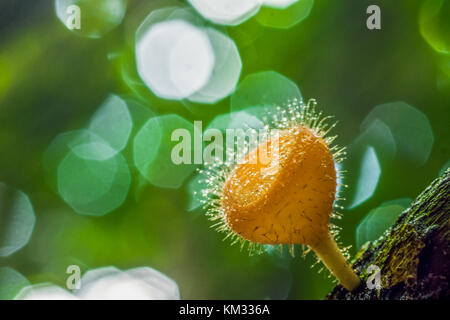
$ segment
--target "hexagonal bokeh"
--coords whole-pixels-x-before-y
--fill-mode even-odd
[[[30,282],[21,274],[15,270],[9,267],[0,267],[0,300],[9,300],[13,299],[22,288],[26,286],[30,285]]]
[[[128,142],[133,126],[131,116],[125,101],[116,95],[110,95],[99,108],[91,119],[88,129],[106,142],[108,146],[115,151],[110,155],[112,156],[124,149]]]
[[[61,196],[77,213],[88,215],[101,216],[111,212],[120,206],[125,201],[131,182],[131,175],[127,163],[124,158],[120,153],[112,157],[105,160],[88,159],[79,156],[74,150],[68,152],[58,166],[57,175],[58,191]]]
[[[103,160],[110,158],[116,153],[113,149],[107,146],[105,141],[90,131],[85,129],[63,132],[55,137],[44,153],[43,160],[45,175],[47,181],[54,191],[57,191],[57,168],[66,155],[73,150],[81,157],[90,159]],[[101,146],[99,148],[95,146]]]
[[[203,197],[202,192],[207,186],[207,176],[204,172],[196,174],[193,179],[191,179],[187,185],[187,190],[189,199],[187,207],[187,211],[193,211],[203,206]]]
[[[396,144],[397,152],[401,160],[419,166],[423,165],[427,162],[433,146],[434,140],[433,132],[429,121],[427,117],[424,113],[404,102],[396,102],[388,103],[376,106],[368,115],[362,123],[362,129],[364,130],[370,127],[376,120],[380,120],[389,127]]]
[[[169,6],[167,7],[159,8],[155,10],[152,10],[140,24],[135,32],[134,37],[135,44],[139,43],[146,34],[150,29],[150,28],[156,24],[167,20],[173,12],[179,8],[178,6]]]
[[[364,245],[368,241],[373,241],[379,238],[397,219],[402,212],[409,206],[413,199],[405,198],[401,198],[382,203],[379,207],[370,211],[359,224],[356,230],[356,241],[357,249]]]
[[[311,11],[314,4],[314,0],[299,0],[295,1],[281,1],[280,5],[277,7],[274,0],[267,3],[271,6],[263,6],[255,17],[258,22],[265,26],[275,28],[281,28],[285,29],[290,28],[294,26],[302,21],[308,17]]]
[[[196,167],[194,163],[195,157],[200,156],[200,164],[202,160],[202,149],[201,132],[194,134],[197,130],[192,123],[175,114],[170,114],[152,118],[144,125],[135,137],[134,142],[134,162],[139,171],[149,182],[158,187],[175,188],[179,188],[188,176],[192,174]],[[200,142],[199,140],[194,137],[200,137]]]
[[[133,127],[133,121],[126,102],[116,95],[110,95],[92,117],[86,129],[76,130],[63,133],[57,136],[48,147],[44,154],[44,167],[47,172],[47,177],[53,177],[55,169],[59,163],[68,151],[72,151],[82,158],[94,160],[106,160],[116,155],[125,148],[128,143]],[[53,185],[51,181],[48,182]]]
[[[368,145],[372,146],[375,150],[378,158],[381,164],[389,164],[395,157],[397,152],[397,148],[395,140],[390,129],[384,122],[377,118],[366,127],[364,129],[360,135],[352,142],[351,148],[363,148]]]
[[[195,13],[193,9],[188,7],[175,5],[176,6],[170,6],[164,7],[151,11],[141,24],[140,24],[135,33],[135,43],[138,43],[146,34],[152,27],[161,22],[167,21],[178,20],[182,20],[187,22],[198,27],[202,27],[205,21]]]
[[[231,97],[231,111],[237,111],[251,107],[268,106],[272,106],[284,104],[289,100],[296,99],[301,100],[302,96],[298,86],[293,81],[282,75],[274,71],[263,71],[246,76],[240,83],[238,87]]]
[[[55,0],[55,6],[56,14],[59,19],[66,27],[68,29],[78,35],[90,38],[99,38],[116,27],[121,24],[126,12],[127,6],[127,0]]]
[[[35,214],[29,197],[21,191],[12,188],[3,183],[0,182],[0,236],[0,257],[7,257],[21,249],[28,243],[33,231],[35,224]]]
[[[188,98],[190,101],[202,103],[215,103],[231,94],[237,85],[242,68],[242,62],[236,45],[233,40],[223,33],[213,28],[208,28],[207,31],[215,56],[215,65],[210,79],[205,86],[201,88],[195,93]]]
[[[381,167],[376,153],[374,148],[368,145],[363,152],[362,157],[357,157],[360,162],[359,169],[357,178],[356,185],[352,194],[349,198],[349,203],[346,208],[350,209],[355,208],[371,198],[375,191],[381,174]]]
[[[428,0],[423,2],[419,16],[419,21],[420,31],[423,37],[434,50],[442,54],[450,54],[450,21],[449,17],[450,13],[450,0]]]
[[[126,147],[133,128],[132,116],[125,100],[115,95],[110,95],[93,115],[86,129],[76,130],[62,133],[53,140],[44,153],[43,161],[46,179],[50,186],[79,214],[102,216],[116,209],[125,201],[131,181],[131,177],[127,162],[120,152]],[[137,106],[130,100],[135,113]]]
[[[127,97],[123,99],[127,104],[130,115],[132,122],[132,131],[130,135],[134,137],[135,135],[149,119],[156,116],[156,113],[151,109],[137,100],[131,97]]]
[[[134,138],[133,147],[133,155],[134,163],[140,172],[142,176],[149,180],[151,180],[147,178],[147,171],[150,165],[156,160],[160,146],[162,141],[163,133],[162,125],[160,123],[160,117],[153,117],[146,122],[137,133]]]
[[[174,281],[163,274],[151,268],[145,267],[136,268],[122,271],[114,267],[104,267],[88,271],[81,279],[83,285],[81,289],[76,291],[76,297],[87,300],[110,299],[179,299],[179,290],[177,285]]]
[[[204,104],[213,104],[226,97],[232,93],[238,82],[242,67],[242,62],[236,45],[233,40],[224,33],[210,26],[206,27],[205,22],[191,7],[173,6],[159,9],[152,11],[137,29],[135,36],[137,69],[139,76],[145,84],[156,96],[164,99],[181,100]],[[128,77],[126,73],[124,78],[128,81]]]
[[[171,279],[157,270],[147,267],[139,267],[123,271],[111,266],[90,270],[84,274],[80,281],[82,285],[79,289],[75,289],[70,292],[62,288],[51,283],[43,283],[24,287],[14,298],[16,300],[117,300],[169,300],[180,299],[180,293],[177,284]]]
[[[217,24],[228,25],[238,25],[250,18],[257,13],[260,7],[260,0],[225,0],[227,1],[219,0],[187,0],[204,18]]]
[[[141,78],[154,94],[165,99],[185,99],[206,85],[210,78],[214,67],[215,56],[207,33],[202,29],[186,21],[175,19],[157,23],[153,25],[141,36],[136,44],[136,60],[138,72]]]

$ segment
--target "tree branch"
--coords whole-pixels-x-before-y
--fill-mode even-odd
[[[357,255],[353,267],[358,273],[362,280],[362,285],[351,293],[338,284],[325,299],[362,299],[366,300],[383,299],[450,299],[449,285],[450,271],[450,225],[449,221],[450,205],[450,168],[443,175],[435,180],[418,197],[400,216],[394,225],[382,236],[374,242],[366,243]],[[373,288],[372,284],[376,284],[375,272],[368,267],[374,265],[380,268],[380,280],[381,288]]]

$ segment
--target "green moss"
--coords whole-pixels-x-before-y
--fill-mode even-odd
[[[424,191],[417,198],[400,216],[394,225],[375,241],[366,243],[357,254],[353,266],[358,272],[364,283],[358,290],[350,293],[338,286],[334,290],[328,297],[332,299],[350,298],[361,299],[374,299],[391,298],[393,294],[398,298],[407,298],[420,293],[412,291],[417,288],[426,286],[422,283],[428,275],[419,275],[418,269],[422,260],[433,259],[432,255],[424,253],[435,249],[437,243],[448,247],[450,239],[450,233],[448,221],[448,215],[450,211],[450,168],[442,176],[438,178]],[[368,289],[364,284],[372,273],[367,272],[369,265],[375,265],[380,267],[383,287],[381,291]],[[437,264],[441,265],[443,261],[424,261],[428,265]],[[446,256],[445,250],[439,250],[444,252],[444,267],[439,269],[446,270]],[[448,292],[447,284],[443,289],[439,288],[438,293]],[[447,274],[443,271],[444,278],[448,278]],[[434,295],[430,292],[429,296]]]

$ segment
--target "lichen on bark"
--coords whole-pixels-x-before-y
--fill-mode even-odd
[[[362,280],[361,284],[355,291],[349,292],[339,285],[334,288],[325,299],[362,299],[366,300],[381,299],[450,299],[449,283],[450,273],[450,224],[449,220],[450,208],[450,168],[443,175],[432,182],[400,216],[394,225],[375,241],[366,243],[356,256],[353,263],[353,267],[360,276]],[[374,273],[368,266],[376,265],[380,270],[381,288],[370,289],[367,283],[367,279],[372,283],[372,277]]]

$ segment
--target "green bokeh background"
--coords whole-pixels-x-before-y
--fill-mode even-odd
[[[171,277],[179,284],[182,298],[189,299],[322,299],[334,284],[316,268],[310,269],[315,257],[278,258],[268,255],[252,257],[223,241],[200,211],[191,213],[186,210],[189,196],[186,186],[176,190],[147,186],[140,190],[138,174],[134,170],[132,185],[125,204],[103,218],[77,215],[45,182],[42,158],[44,152],[54,137],[62,132],[82,128],[109,94],[133,95],[120,74],[120,58],[114,56],[128,46],[127,37],[148,13],[140,9],[141,0],[130,0],[124,23],[100,39],[81,38],[68,31],[55,15],[53,1],[40,0],[30,1],[4,0],[0,2],[0,181],[23,191],[31,198],[37,217],[36,227],[28,245],[10,257],[0,259],[0,266],[10,266],[22,273],[33,283],[48,281],[64,286],[67,266],[76,263],[84,271],[109,264],[124,269],[140,266],[154,267]],[[435,138],[433,149],[427,163],[420,167],[399,160],[383,167],[379,184],[374,195],[362,205],[352,210],[344,210],[344,218],[338,223],[343,229],[341,236],[344,245],[355,245],[355,232],[358,225],[368,212],[386,201],[398,198],[414,198],[433,180],[450,157],[449,133],[450,107],[450,72],[442,72],[442,63],[450,58],[434,51],[420,34],[418,18],[422,1],[316,0],[310,16],[299,24],[287,30],[264,28],[253,19],[226,31],[237,44],[243,63],[241,80],[248,74],[266,70],[275,70],[296,82],[305,98],[316,98],[322,110],[340,120],[335,132],[339,134],[338,143],[347,146],[359,135],[361,122],[376,105],[401,100],[421,110],[429,119]],[[230,111],[229,97],[215,105],[194,106],[187,108],[181,102],[150,99],[142,101],[157,114],[176,113],[190,121],[202,119],[205,125],[217,115]],[[377,3],[382,9],[382,30],[366,29],[366,7]],[[128,159],[132,147],[130,142],[124,152]],[[358,171],[357,165],[349,171]]]

